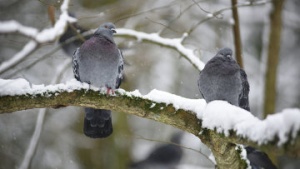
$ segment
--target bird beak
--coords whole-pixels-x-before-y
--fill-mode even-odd
[[[115,29],[113,27],[111,30],[113,33],[117,33]]]

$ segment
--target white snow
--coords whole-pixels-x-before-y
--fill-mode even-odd
[[[290,132],[292,137],[295,138],[300,129],[300,109],[286,109],[279,113],[274,114],[268,116],[265,120],[261,120],[255,117],[249,112],[238,107],[232,105],[224,101],[211,101],[206,107],[203,111],[202,123],[203,127],[213,130],[216,129],[218,132],[223,133],[227,136],[229,135],[229,130],[234,130],[239,135],[248,139],[256,142],[259,144],[263,144],[273,140],[276,135],[279,138],[278,145],[279,146],[285,143],[288,139]],[[201,117],[200,114],[196,116]]]
[[[180,96],[168,93],[169,92],[160,91],[155,89],[151,91],[146,95],[142,97],[159,103],[164,103],[168,105],[171,103],[176,110],[181,109],[190,111],[195,112],[202,112],[203,108],[205,107],[206,103],[203,99],[192,99],[184,98]]]
[[[251,165],[250,167],[250,162],[247,157],[247,152],[243,145],[240,145],[240,144],[236,146],[236,150],[239,149],[243,150],[242,151],[240,154],[242,160],[244,160],[247,164],[247,168],[245,169],[252,169]]]
[[[207,18],[212,18],[214,15],[211,13],[209,13],[205,16],[207,16]]]
[[[139,32],[134,30],[122,28],[120,28],[116,30],[117,32],[116,36],[117,35],[123,35],[135,37],[139,42],[143,40],[145,40],[164,45],[169,47],[174,48],[180,53],[184,56],[194,65],[195,65],[198,70],[202,70],[203,69],[205,64],[195,55],[193,50],[185,47],[182,44],[183,39],[189,35],[186,33],[185,32],[181,38],[172,38],[174,39],[160,37],[158,33],[149,33]]]
[[[35,37],[38,32],[39,31],[35,28],[24,26],[17,22],[17,21],[12,20],[10,21],[4,21],[0,22],[0,32],[3,33],[18,32],[25,35],[33,38],[34,37]]]
[[[224,101],[213,101],[208,104],[202,99],[190,99],[186,98],[162,91],[157,90],[155,89],[146,95],[142,95],[138,90],[131,92],[127,92],[122,89],[118,89],[117,92],[121,95],[126,95],[130,97],[138,97],[151,100],[158,103],[164,103],[167,105],[172,104],[175,109],[184,109],[195,113],[198,118],[202,120],[202,127],[207,128],[212,130],[216,129],[220,133],[224,133],[227,137],[229,134],[229,130],[234,130],[236,134],[243,137],[256,142],[259,144],[263,144],[273,140],[276,135],[278,138],[278,146],[279,146],[287,142],[289,136],[296,137],[300,129],[300,109],[286,109],[279,113],[268,116],[265,120],[261,120],[253,116],[250,112],[230,104]],[[50,92],[55,93],[65,91],[69,92],[82,89],[87,89],[100,90],[87,84],[76,81],[78,80],[72,79],[64,84],[48,85],[49,86],[41,85],[34,85],[23,79],[8,80],[0,79],[0,96],[8,95],[35,94],[42,94],[46,95]],[[155,103],[151,105],[152,108],[156,106]]]
[[[9,95],[33,94],[31,95],[40,94],[51,92],[55,92],[66,91],[70,92],[75,90],[84,89],[89,89],[89,85],[85,83],[80,82],[75,79],[73,79],[63,84],[50,85],[46,86],[43,84],[38,85],[30,84],[27,80],[23,79],[19,78],[21,79],[8,80],[0,79],[0,96]]]

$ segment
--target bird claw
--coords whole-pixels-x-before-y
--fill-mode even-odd
[[[105,94],[110,95],[115,95],[115,91],[112,89],[107,87],[107,93]]]

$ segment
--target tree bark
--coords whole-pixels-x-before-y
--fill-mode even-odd
[[[280,51],[281,34],[282,22],[282,11],[284,0],[273,0],[273,9],[270,15],[270,23],[271,21],[270,28],[269,41],[268,50],[267,63],[267,67],[265,79],[265,88],[264,107],[264,117],[275,112],[276,106],[276,88],[277,70]]]

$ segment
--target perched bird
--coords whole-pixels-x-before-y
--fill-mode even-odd
[[[249,105],[248,95],[250,90],[249,85],[245,71],[239,66],[232,56],[232,50],[229,48],[224,48],[219,50],[217,54],[212,59],[208,61],[203,70],[201,71],[200,76],[198,81],[198,85],[200,92],[205,100],[208,102],[215,100],[224,100],[234,105],[242,108],[249,111],[250,110]]]
[[[75,52],[73,58],[73,70],[75,78],[79,81],[87,83],[96,87],[100,88],[107,87],[107,93],[113,91],[119,87],[121,83],[123,75],[123,57],[121,51],[117,47],[114,41],[113,37],[113,33],[115,33],[115,26],[110,23],[105,25],[109,25],[108,27],[101,25],[95,32],[92,37],[84,42]],[[84,134],[89,137],[94,138],[104,138],[109,136],[113,131],[111,117],[111,111],[102,109],[85,108],[84,129]]]
[[[232,57],[232,50],[229,48],[224,48],[219,50],[217,54],[210,60],[209,60],[200,74],[200,77],[198,81],[198,86],[201,93],[206,102],[210,102],[214,100],[223,100],[229,102],[229,103],[242,108],[250,112],[248,95],[249,95],[250,88],[245,71],[242,69],[240,67]],[[271,161],[266,154],[255,149],[253,147],[247,146],[246,149],[247,153],[247,157],[250,161],[250,165],[255,169],[276,169],[275,165]]]
[[[247,153],[247,157],[250,162],[250,167],[251,165],[252,169],[275,169],[277,168],[272,162],[269,158],[267,154],[263,152],[259,151],[252,147],[248,146],[246,147],[245,148]]]
[[[183,150],[180,146],[180,142],[182,137],[182,133],[175,133],[171,138],[171,142],[175,144],[164,144],[154,149],[148,156],[148,157],[141,161],[131,164],[130,169],[172,169],[177,165],[178,165],[181,159],[183,154]]]

